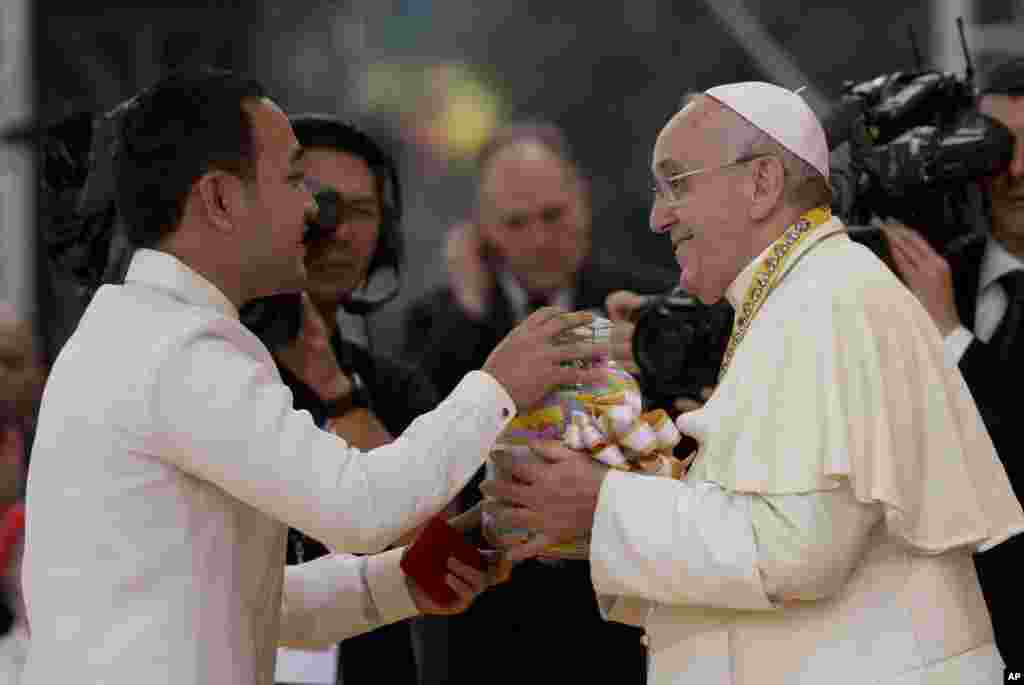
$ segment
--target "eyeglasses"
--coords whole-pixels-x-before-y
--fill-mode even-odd
[[[670,176],[664,179],[655,176],[651,191],[655,201],[667,201],[676,204],[683,202],[692,192],[683,181],[689,177],[739,166],[755,160],[773,155],[765,153],[743,156],[731,162],[717,166],[701,168],[684,172]]]

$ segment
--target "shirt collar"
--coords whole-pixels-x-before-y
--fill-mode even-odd
[[[212,308],[231,318],[239,319],[238,308],[212,283],[174,256],[166,252],[139,247],[133,254],[125,279],[126,283],[132,282],[171,292],[177,298],[194,305]]]
[[[983,292],[986,288],[1007,273],[1016,270],[1024,269],[1024,261],[1012,254],[997,240],[990,236],[987,241],[982,261],[979,278],[979,292]]]
[[[521,285],[516,277],[506,269],[498,273],[498,282],[512,309],[519,319],[525,318],[528,306],[528,295],[526,291]],[[555,292],[549,300],[549,304],[568,310],[572,308],[573,289],[569,288],[564,288]]]
[[[740,310],[744,299],[756,273],[758,265],[766,258],[776,241],[773,241],[754,259],[743,269],[726,290],[726,297],[736,312]],[[838,218],[832,217],[812,232],[814,236],[809,236],[796,246],[787,258],[785,266],[792,264],[797,257],[815,243],[820,237],[843,229],[843,224]]]

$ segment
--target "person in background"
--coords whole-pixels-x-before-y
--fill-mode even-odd
[[[309,410],[315,422],[364,450],[391,443],[418,416],[435,408],[439,401],[436,391],[423,373],[400,360],[386,358],[346,336],[339,322],[339,312],[365,317],[397,293],[397,287],[381,293],[374,285],[386,278],[398,284],[403,256],[401,236],[402,198],[396,166],[390,155],[363,131],[337,117],[321,114],[290,116],[291,125],[303,150],[306,180],[320,208],[316,223],[319,233],[310,243],[306,259],[305,296],[270,296],[243,306],[241,318],[269,346],[284,382],[292,391],[295,408]],[[339,647],[309,658],[329,662],[323,669],[337,672],[342,682],[416,683],[416,663],[407,620],[343,641]],[[293,564],[316,559],[330,552],[318,541],[290,528],[287,562]],[[274,332],[286,318],[302,322],[289,341],[274,340]]]
[[[29,633],[20,580],[24,517],[24,487],[28,456],[46,373],[39,347],[30,327],[7,302],[0,302],[0,682],[18,684],[27,657]]]

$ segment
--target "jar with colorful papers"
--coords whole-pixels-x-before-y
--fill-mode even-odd
[[[562,386],[553,391],[528,412],[513,419],[496,441],[491,453],[504,453],[503,460],[540,461],[527,446],[534,440],[558,440],[571,449],[583,451],[611,468],[643,474],[682,479],[688,463],[673,456],[673,448],[681,441],[681,435],[668,414],[662,410],[644,412],[642,396],[637,381],[612,359],[597,362],[573,362],[594,366],[604,371],[604,378],[596,384]],[[484,529],[491,542],[500,547],[516,545],[529,540],[530,530],[503,529],[485,512]],[[591,323],[574,329],[561,341],[566,343],[589,339],[596,342],[606,342],[613,324],[604,318],[596,318]],[[546,547],[541,557],[551,559],[587,559],[589,554],[589,540],[583,539]],[[488,474],[493,477],[497,471],[495,462],[488,460]]]

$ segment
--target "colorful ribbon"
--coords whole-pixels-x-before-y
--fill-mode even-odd
[[[642,400],[639,393],[626,391],[600,397],[580,395],[578,398],[587,411],[573,411],[563,435],[563,444],[572,449],[588,451],[593,458],[613,468],[677,478],[684,476],[686,464],[672,455],[672,450],[681,441],[681,434],[666,412],[660,409],[642,413]]]

